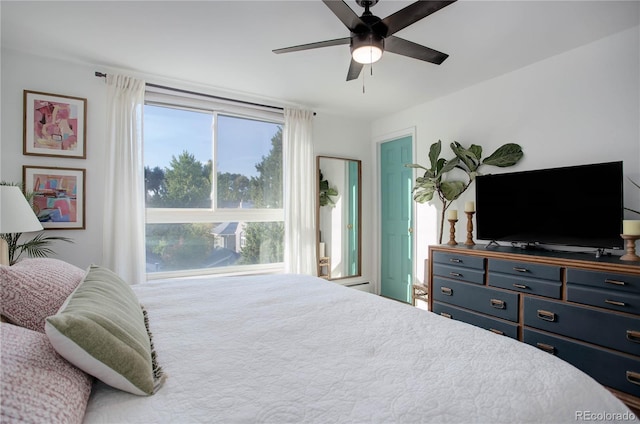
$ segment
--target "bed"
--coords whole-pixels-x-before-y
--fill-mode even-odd
[[[258,275],[238,277],[201,277],[154,282],[133,286],[133,293],[146,310],[155,356],[163,371],[163,384],[150,396],[139,396],[112,387],[95,378],[82,418],[85,423],[188,423],[207,422],[234,423],[365,423],[570,422],[599,419],[627,421],[631,413],[617,398],[587,375],[555,357],[523,343],[395,301],[335,284],[315,277],[300,275]]]

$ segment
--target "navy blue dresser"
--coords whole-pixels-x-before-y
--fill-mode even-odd
[[[620,261],[618,256],[603,256],[597,259],[593,253],[573,253],[523,250],[509,247],[461,246],[429,246],[429,306],[431,311],[445,317],[466,322],[503,336],[510,337],[537,347],[570,363],[582,370],[607,387],[634,410],[640,410],[640,263]]]

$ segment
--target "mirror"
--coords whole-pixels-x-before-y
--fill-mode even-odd
[[[325,156],[318,156],[316,165],[317,171],[317,209],[316,213],[317,231],[317,241],[318,275],[322,278],[332,280],[361,276],[361,161],[357,160]]]

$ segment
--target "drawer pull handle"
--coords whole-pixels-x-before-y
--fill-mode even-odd
[[[515,283],[514,282],[513,287],[521,289],[526,289],[530,288],[528,286],[524,284]]]
[[[453,290],[451,288],[445,287],[441,287],[441,293],[448,296],[452,296],[453,294]]]
[[[605,279],[605,283],[607,283],[622,286],[626,285],[627,284],[623,281],[609,279]]]
[[[450,276],[457,277],[462,277],[462,274],[455,272],[450,272],[450,274],[449,272]]]
[[[537,317],[540,319],[551,322],[555,322],[556,318],[555,313],[543,310],[537,310]]]
[[[555,347],[551,345],[544,343],[539,342],[535,344],[538,348],[544,351],[553,355],[555,355],[556,351]]]
[[[455,258],[450,258],[449,261],[455,263],[461,263],[462,261],[461,259]]]
[[[447,318],[451,319],[452,317],[452,315],[448,313],[442,312],[441,311],[440,315],[446,318]]]
[[[505,309],[506,307],[506,305],[504,301],[503,300],[495,299],[491,299],[490,302],[491,306],[497,309]]]
[[[488,330],[496,334],[500,335],[504,335],[504,332],[493,328],[491,328]]]
[[[631,371],[626,371],[626,380],[633,384],[640,385],[640,373],[635,372]]]
[[[610,304],[616,306],[625,306],[627,305],[623,302],[606,299],[605,298],[605,303]]]
[[[632,341],[630,342],[640,343],[640,331],[628,330],[626,332],[626,336],[627,340]]]
[[[513,271],[514,269],[515,271],[524,273],[529,272],[529,270],[525,268],[521,267],[513,267]]]

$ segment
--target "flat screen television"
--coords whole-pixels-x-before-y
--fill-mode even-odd
[[[603,249],[623,249],[623,241],[620,236],[623,216],[623,168],[622,161],[480,176],[476,177],[476,237],[481,240],[514,242],[529,245],[543,244],[588,247]]]

